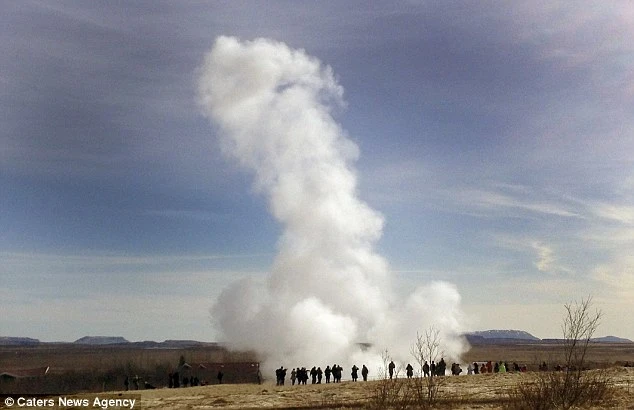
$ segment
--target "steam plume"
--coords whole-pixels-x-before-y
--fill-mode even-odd
[[[456,335],[461,331],[460,297],[452,284],[436,283],[415,290],[407,300],[397,300],[392,290],[387,262],[372,249],[382,232],[383,218],[358,198],[354,165],[359,150],[332,117],[331,111],[343,106],[343,90],[334,77],[331,69],[301,50],[292,50],[284,44],[265,39],[243,42],[231,37],[219,37],[205,59],[199,82],[200,101],[205,112],[219,128],[223,152],[254,172],[256,189],[268,198],[271,213],[285,228],[278,244],[279,251],[266,283],[246,280],[237,282],[225,289],[212,309],[212,316],[228,341],[235,347],[259,351],[274,367],[280,363],[290,367],[334,363],[349,364],[359,353],[358,342],[370,342],[379,350],[387,347],[396,359],[408,360],[410,346],[416,334],[434,324],[442,330],[447,356],[458,357],[463,347]]]

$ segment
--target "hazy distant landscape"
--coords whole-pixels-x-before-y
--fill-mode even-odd
[[[43,344],[63,344],[70,343],[78,345],[123,345],[127,344],[142,347],[158,347],[171,348],[210,345],[215,346],[219,344],[215,342],[207,342],[192,340],[166,340],[161,342],[153,341],[147,341],[131,342],[120,336],[84,336],[72,342],[67,341],[49,342],[43,342],[37,339],[26,337],[22,337],[0,336],[0,345],[8,345],[23,346]],[[519,330],[497,330],[473,331],[464,335],[470,344],[502,344],[519,342],[524,343],[530,343],[559,342],[562,340],[553,338],[543,339],[538,338],[525,331]],[[631,340],[615,336],[593,337],[592,342],[609,343],[633,343]]]
[[[231,352],[219,344],[190,341],[139,342],[131,343],[120,337],[101,337],[84,337],[72,343],[40,343],[33,339],[4,337],[0,339],[0,394],[14,393],[78,394],[78,397],[93,397],[96,393],[104,391],[115,392],[122,397],[125,378],[138,376],[140,381],[139,392],[133,386],[131,394],[140,394],[144,409],[192,409],[200,406],[233,409],[279,408],[297,409],[322,408],[367,408],[380,381],[380,369],[371,369],[371,381],[367,383],[350,383],[349,369],[344,369],[344,383],[300,386],[274,386],[274,374],[263,374],[263,385],[258,385],[253,370],[232,375],[232,369],[245,369],[239,364],[259,362],[257,355],[247,352]],[[528,373],[446,376],[447,381],[443,386],[443,397],[451,399],[451,408],[472,408],[475,403],[481,408],[499,408],[517,383],[535,376],[539,364],[545,361],[554,366],[561,359],[563,352],[562,344],[552,341],[541,341],[524,332],[491,330],[467,336],[471,343],[471,348],[463,357],[462,363],[497,361],[517,362],[527,366]],[[634,364],[634,342],[613,343],[594,342],[588,351],[587,364],[591,369],[608,369],[614,384],[620,390],[611,406],[626,408],[634,383],[634,368],[624,366]],[[217,368],[206,372],[208,385],[175,389],[168,389],[168,374],[176,369],[183,358],[192,368],[188,374],[202,375],[201,363],[208,367],[218,365],[225,372],[225,384],[219,386],[214,377]],[[46,374],[12,380],[3,375],[44,367],[48,368]],[[158,389],[145,389],[145,382]]]

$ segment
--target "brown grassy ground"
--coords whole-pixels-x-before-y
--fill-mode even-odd
[[[171,410],[192,409],[339,409],[347,408],[360,409],[369,407],[372,393],[382,381],[365,382],[344,382],[340,384],[329,384],[279,387],[269,383],[258,385],[249,384],[229,385],[218,385],[188,388],[147,390],[135,392],[116,392],[109,394],[113,397],[140,397],[141,403],[134,408]],[[518,382],[536,376],[531,372],[523,374],[515,373],[447,377],[440,395],[442,408],[465,409],[490,409],[503,408],[507,405],[508,393]],[[609,369],[616,392],[614,399],[597,408],[623,409],[634,409],[634,368],[621,368]],[[92,393],[74,396],[80,398],[87,398],[92,402],[98,394]],[[56,409],[65,407],[47,407]]]
[[[231,384],[175,389],[163,388],[130,392],[114,392],[107,395],[116,397],[140,395],[142,409],[263,409],[268,408],[291,409],[308,409],[367,408],[374,392],[382,381],[358,382],[345,382],[340,384],[277,387],[269,382],[261,385],[247,384]],[[98,348],[83,348],[58,346],[34,348],[0,348],[0,365],[22,367],[49,365],[62,369],[77,368],[97,370],[125,363],[132,363],[138,367],[153,366],[160,362],[176,363],[181,354],[189,360],[230,360],[234,358],[243,359],[240,354],[228,354],[217,349],[165,350]],[[446,408],[466,409],[471,408],[489,409],[502,408],[507,404],[508,392],[521,381],[530,380],[536,373],[529,372],[524,374],[514,373],[447,377],[440,396]],[[614,367],[615,363],[634,363],[634,344],[596,344],[589,349],[588,361],[602,367],[612,366],[609,370],[616,392],[614,401],[605,404],[603,408],[634,409],[634,368]],[[529,370],[544,361],[552,365],[557,363],[561,355],[561,347],[553,344],[520,344],[516,345],[492,345],[474,346],[465,356],[463,362],[501,360],[529,365]],[[97,393],[84,393],[76,396],[93,400]],[[121,380],[117,380],[112,386],[122,386]]]
[[[201,347],[177,349],[146,349],[134,347],[82,346],[66,344],[58,345],[52,344],[29,347],[0,346],[0,371],[12,368],[30,368],[49,366],[53,369],[66,370],[99,370],[130,365],[141,368],[151,368],[164,363],[175,365],[181,355],[189,362],[242,361],[256,361],[254,354],[247,353],[233,353],[217,347]],[[562,347],[556,344],[542,343],[530,344],[474,345],[464,356],[462,362],[503,361],[527,364],[529,368],[542,362],[556,363],[562,355]],[[588,351],[587,362],[605,365],[628,362],[634,363],[634,343],[619,344],[611,343],[592,344]]]
[[[31,368],[45,366],[49,366],[53,369],[68,370],[100,370],[131,365],[140,368],[151,368],[166,363],[174,365],[178,363],[180,356],[184,356],[188,362],[255,361],[254,354],[227,352],[224,348],[213,346],[201,346],[184,348],[164,349],[151,349],[132,346],[98,346],[63,344],[43,344],[35,346],[0,346],[0,371],[6,368]]]
[[[516,362],[520,364],[526,364],[530,370],[537,370],[537,365],[545,361],[551,366],[563,361],[563,345],[548,343],[532,343],[527,344],[482,345],[475,345],[464,355],[463,362],[506,361],[510,363]],[[586,363],[592,368],[609,366],[617,364],[634,363],[634,343],[596,343],[589,346],[586,359]]]

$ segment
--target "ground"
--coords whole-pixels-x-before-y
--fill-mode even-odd
[[[356,382],[345,381],[339,384],[328,384],[278,387],[268,380],[261,384],[228,384],[174,389],[164,388],[170,363],[177,364],[181,355],[193,362],[221,361],[226,362],[252,360],[248,355],[225,352],[216,347],[181,349],[149,349],[134,347],[83,347],[63,345],[45,345],[36,347],[0,347],[0,365],[7,368],[30,368],[44,365],[51,366],[51,372],[42,382],[63,371],[74,370],[73,382],[77,383],[76,377],[86,378],[97,375],[107,369],[131,366],[146,373],[138,373],[147,379],[157,373],[157,377],[148,379],[159,388],[129,392],[93,393],[98,391],[122,388],[125,373],[118,374],[108,385],[99,383],[90,393],[63,396],[89,400],[90,406],[60,407],[57,402],[59,396],[48,396],[54,399],[56,405],[35,407],[12,405],[11,409],[65,409],[99,409],[92,404],[95,398],[109,397],[118,398],[135,397],[141,400],[134,409],[154,410],[207,409],[347,409],[384,408],[375,404],[382,381]],[[463,358],[463,362],[498,360],[527,365],[530,372],[480,375],[446,376],[440,396],[445,402],[444,408],[467,409],[493,409],[507,407],[508,393],[520,382],[530,380],[540,373],[535,371],[539,363],[546,361],[552,368],[562,356],[562,345],[549,343],[518,344],[472,346]],[[593,344],[588,352],[587,362],[591,367],[606,368],[616,392],[613,400],[603,404],[602,408],[634,410],[634,367],[624,367],[625,364],[634,364],[634,343],[621,344]],[[0,409],[9,409],[0,399]]]
[[[277,386],[268,382],[261,385],[251,384],[218,385],[173,389],[166,388],[128,392],[108,392],[108,397],[120,398],[133,397],[140,398],[140,407],[137,400],[136,408],[141,408],[145,410],[218,409],[330,409],[349,408],[358,409],[371,407],[372,399],[382,381],[371,381],[367,382],[345,382],[338,384],[327,384],[299,386]],[[452,377],[447,375],[440,396],[448,400],[443,408],[468,409],[487,409],[504,408],[506,404],[507,392],[520,381],[535,376],[536,373],[529,372],[524,374],[516,373],[477,375]],[[616,389],[614,399],[596,408],[627,409],[634,409],[634,368],[615,367],[608,370],[609,374]],[[72,397],[89,399],[91,409],[94,398],[104,396],[94,393],[77,395]],[[60,409],[65,407],[53,407],[48,408]],[[19,407],[22,409],[39,407]]]

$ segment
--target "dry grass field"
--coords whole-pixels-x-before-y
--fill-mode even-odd
[[[136,392],[113,392],[108,395],[116,398],[135,397],[140,399],[135,408],[163,410],[202,409],[352,409],[377,408],[372,398],[381,381],[345,382],[338,384],[328,384],[297,386],[276,386],[271,383],[257,384],[215,385],[189,388],[146,390]],[[439,395],[439,408],[466,409],[491,409],[504,408],[509,405],[508,393],[520,380],[533,377],[535,373],[514,373],[465,376],[452,377],[448,376]],[[634,368],[621,368],[610,368],[609,373],[616,391],[612,399],[597,408],[624,409],[634,409]],[[73,396],[77,398],[88,398],[91,403],[98,394],[91,393]],[[61,409],[70,407],[54,406],[49,408]],[[395,383],[407,381],[401,379]]]
[[[514,362],[527,365],[529,370],[536,370],[539,363],[545,362],[552,365],[556,364],[563,358],[563,345],[554,343],[519,343],[517,344],[475,345],[463,356],[463,363],[489,361],[487,360]],[[585,362],[592,368],[600,368],[617,364],[634,363],[634,343],[594,343],[589,346]]]
[[[292,409],[385,408],[376,400],[377,392],[388,383],[408,383],[404,379],[394,382],[379,380],[352,383],[348,381],[338,384],[326,384],[299,386],[275,386],[271,375],[263,375],[269,378],[262,384],[229,384],[170,389],[158,384],[156,390],[122,391],[108,391],[107,396],[116,398],[139,397],[141,402],[134,408],[151,409]],[[464,357],[463,362],[496,360],[526,364],[530,370],[526,373],[516,373],[452,376],[444,376],[438,404],[440,408],[471,409],[509,408],[509,394],[520,383],[534,379],[539,373],[531,370],[536,368],[538,363],[545,361],[552,365],[556,364],[561,354],[561,347],[555,344],[475,345]],[[58,369],[79,367],[96,371],[115,365],[119,367],[124,363],[131,363],[139,368],[165,363],[177,363],[180,354],[195,360],[240,359],[247,356],[220,352],[216,349],[173,350],[161,351],[143,350],[135,352],[129,349],[103,348],[71,348],[61,349],[52,348],[3,348],[0,352],[0,366],[50,363]],[[614,392],[611,399],[596,408],[634,409],[634,368],[621,366],[627,362],[634,363],[634,344],[596,344],[589,349],[588,362],[594,367],[607,369]],[[103,397],[103,393],[98,393],[94,392],[77,394],[71,397],[90,399],[91,404],[95,397]],[[123,386],[118,379],[113,385],[118,387],[105,390],[115,390]],[[56,404],[45,408],[86,408],[60,406]],[[21,409],[42,407],[19,406]]]

